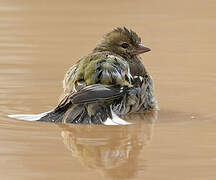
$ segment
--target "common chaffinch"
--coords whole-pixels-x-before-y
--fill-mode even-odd
[[[122,28],[117,28],[106,34],[104,36],[100,42],[92,51],[91,53],[83,57],[68,70],[63,81],[64,95],[63,97],[55,109],[49,112],[38,121],[71,123],[94,124],[106,124],[107,119],[111,120],[124,116],[132,112],[140,112],[154,110],[157,108],[157,103],[153,93],[154,88],[152,79],[141,61],[140,54],[150,51],[151,50],[141,44],[141,38],[133,31],[124,27]]]

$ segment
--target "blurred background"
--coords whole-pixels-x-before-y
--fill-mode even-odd
[[[216,2],[212,0],[165,0],[103,1],[95,0],[91,1],[47,0],[28,1],[22,0],[0,0],[0,7],[0,145],[0,179],[36,179],[40,178],[51,179],[69,178],[88,179],[101,179],[101,177],[111,179],[216,179],[216,156],[215,145],[216,135],[215,130],[216,108],[216,50]],[[142,60],[155,82],[155,91],[160,109],[156,123],[147,121],[147,132],[143,118],[135,117],[137,124],[141,123],[141,128],[138,132],[136,127],[102,128],[90,127],[94,129],[89,131],[87,127],[63,128],[53,124],[35,123],[14,120],[7,118],[7,114],[28,113],[38,113],[48,111],[55,106],[62,91],[62,82],[65,72],[81,57],[89,53],[104,34],[116,27],[122,27],[123,25],[137,32],[142,38],[143,44],[152,49],[149,53],[142,55]],[[109,145],[104,146],[107,152],[113,152],[117,153],[125,152],[119,157],[108,155],[108,159],[113,157],[116,163],[105,162],[104,157],[99,155],[89,162],[85,163],[92,155],[92,151],[102,152],[101,147],[104,143]],[[82,147],[73,140],[81,137],[81,132],[87,132]],[[148,131],[148,145],[142,141],[141,145],[136,141],[145,136]],[[102,161],[107,164],[105,170],[94,164]],[[74,148],[65,148],[65,138],[72,144]],[[93,149],[88,147],[89,141],[94,144]],[[126,147],[131,150],[125,150],[125,144],[132,144]],[[121,164],[119,159],[128,159]],[[77,154],[71,156],[71,149]],[[112,139],[116,139],[115,143],[109,143]],[[131,156],[127,155],[126,151],[131,152]],[[106,138],[100,138],[105,134]],[[93,164],[89,169],[89,163]]]

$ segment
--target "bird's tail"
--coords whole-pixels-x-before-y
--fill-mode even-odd
[[[20,120],[31,121],[35,121],[52,122],[62,122],[62,120],[66,111],[67,111],[67,107],[64,107],[66,108],[60,110],[56,112],[55,108],[54,110],[47,111],[49,112],[45,112],[38,114],[18,114],[8,115],[9,118],[12,118]]]
[[[126,121],[125,121],[113,112],[110,105],[104,106],[106,105],[101,105],[96,103],[94,104],[85,104],[87,105],[81,104],[77,105],[73,105],[70,107],[64,107],[64,108],[52,111],[47,114],[39,119],[38,121],[49,122],[60,122],[64,123],[83,124],[94,124],[115,125],[125,125],[132,124]],[[93,109],[93,114],[91,114],[91,113]]]
[[[9,118],[12,118],[20,120],[32,121],[36,121],[40,119],[53,111],[53,110],[50,111],[38,114],[18,114],[8,115]]]
[[[57,113],[53,110],[39,114],[20,114],[8,115],[8,117],[20,120],[31,121],[50,122],[63,122],[68,123],[73,120],[74,115],[74,111],[68,111],[66,115],[65,112]],[[99,119],[95,119],[98,124],[111,125],[125,125],[132,124],[122,119],[111,110],[111,116],[106,118],[104,121],[100,121],[100,122],[97,120],[102,118],[100,117],[97,118]],[[78,115],[76,119],[78,120],[79,119],[83,121],[81,122],[77,121],[77,123],[83,123],[90,124],[92,123],[88,120],[92,119],[89,117],[88,116],[86,112],[82,112],[82,113]],[[75,121],[71,122],[74,123],[75,123]],[[91,122],[94,123],[95,125],[95,122]]]

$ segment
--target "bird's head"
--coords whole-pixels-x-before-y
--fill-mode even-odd
[[[100,51],[109,51],[119,55],[126,59],[131,58],[140,54],[150,51],[150,49],[146,47],[141,44],[141,39],[135,32],[124,27],[125,28],[117,28],[110,32],[106,34],[105,35],[102,40],[97,46],[94,50],[95,52]]]

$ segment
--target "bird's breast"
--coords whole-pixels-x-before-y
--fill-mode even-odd
[[[135,61],[131,60],[133,61],[129,61],[130,72],[132,76],[140,76],[144,77],[146,74],[147,73],[145,68],[141,61],[139,60],[133,60]]]

